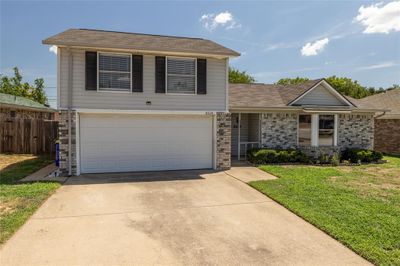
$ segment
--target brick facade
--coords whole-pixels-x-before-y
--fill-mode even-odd
[[[400,154],[400,119],[375,119],[374,148],[375,150],[387,153],[396,154]]]
[[[59,117],[59,130],[60,152],[60,165],[59,169],[62,175],[67,175],[69,170],[68,157],[68,111],[62,110]],[[72,175],[77,175],[76,144],[76,111],[71,111],[71,149]]]
[[[262,147],[277,149],[291,149],[298,148],[312,158],[318,158],[323,155],[331,156],[347,148],[353,148],[372,149],[374,141],[374,120],[372,114],[340,114],[338,118],[338,147],[298,147],[297,144],[298,114],[294,113],[263,113],[261,116],[261,141]]]
[[[373,149],[374,135],[374,119],[372,114],[339,114],[338,135],[338,145],[341,149],[350,148]]]
[[[231,113],[226,113],[220,112],[216,114],[216,166],[217,170],[222,170],[231,168]]]
[[[297,142],[297,125],[298,119],[296,113],[262,113],[261,116],[261,143],[262,147],[271,148],[281,149],[285,149],[296,148]]]

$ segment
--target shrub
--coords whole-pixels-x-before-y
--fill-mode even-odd
[[[248,150],[248,160],[253,163],[257,164],[274,163],[292,163],[299,162],[304,163],[309,162],[309,158],[305,154],[300,151],[296,150],[284,150],[264,149],[260,149],[257,148]]]
[[[375,162],[383,158],[383,154],[380,152],[370,150],[358,149],[346,149],[342,154],[342,159],[347,160],[348,160],[352,163],[367,162]]]

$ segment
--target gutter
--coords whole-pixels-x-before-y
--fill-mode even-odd
[[[33,111],[40,112],[44,112],[53,113],[57,112],[57,110],[50,108],[46,108],[32,107],[15,104],[5,103],[0,103],[0,107],[13,108],[23,110]]]
[[[375,118],[376,119],[385,115],[386,113],[386,111],[383,111],[383,113],[373,117]]]

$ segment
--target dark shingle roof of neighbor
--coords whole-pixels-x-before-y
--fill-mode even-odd
[[[313,87],[324,79],[317,79],[315,80],[310,80],[300,84],[292,85],[261,84],[229,84],[229,104],[230,108],[274,108],[285,107],[294,100]]]
[[[399,116],[400,114],[400,89],[392,89],[394,90],[389,90],[385,92],[370,96],[363,98],[358,100],[359,104],[366,108],[389,109],[390,111],[384,117],[388,118],[393,115]]]
[[[43,110],[41,111],[55,112],[55,110],[51,108],[34,101],[27,98],[13,95],[9,94],[0,93],[0,105],[10,105],[23,108],[34,109]]]
[[[196,38],[169,36],[134,33],[121,32],[101,30],[83,29],[69,29],[65,31],[50,37],[42,41],[45,44],[54,45],[104,48],[123,49],[145,51],[168,52],[178,52],[201,54],[228,56],[239,56],[239,53],[216,43],[212,41],[200,38]]]

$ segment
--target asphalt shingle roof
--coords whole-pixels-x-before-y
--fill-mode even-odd
[[[31,108],[35,109],[46,110],[50,112],[55,111],[55,110],[51,108],[34,101],[27,98],[22,97],[9,94],[0,93],[0,105],[4,104],[8,105],[12,105],[19,106],[26,108]]]
[[[385,92],[370,96],[358,100],[359,104],[367,108],[387,109],[390,110],[387,115],[383,116],[388,118],[391,116],[399,116],[400,114],[400,89],[392,89],[394,90],[389,90]]]
[[[212,41],[200,38],[195,38],[157,35],[109,31],[102,30],[82,29],[70,29],[43,40],[43,44],[67,46],[92,47],[104,48],[125,49],[144,51],[171,52],[183,52],[188,53],[229,56],[239,56],[239,53],[216,43]]]
[[[266,108],[287,107],[288,104],[294,100],[321,81],[323,79],[319,79],[315,80],[310,80],[300,84],[292,85],[261,84],[229,84],[229,108]]]

